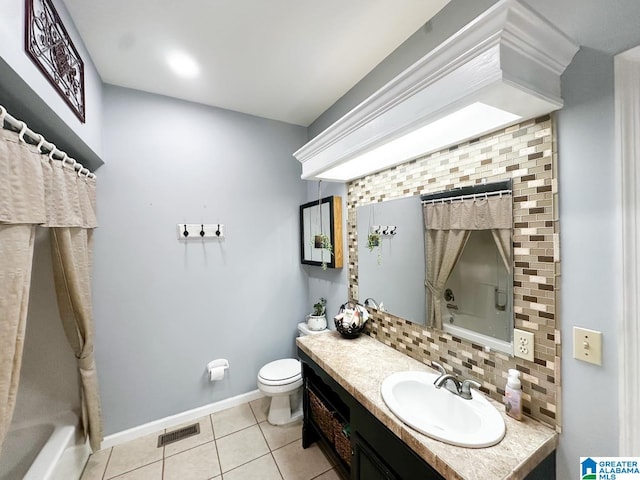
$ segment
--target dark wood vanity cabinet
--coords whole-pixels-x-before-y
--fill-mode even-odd
[[[304,384],[303,399],[304,416],[303,420],[302,443],[304,449],[318,441],[326,454],[333,458],[337,468],[343,478],[357,480],[439,480],[444,478],[376,418],[351,395],[302,351],[298,348],[298,354],[302,363]],[[527,476],[525,480],[555,480],[555,451],[544,460]]]
[[[352,418],[357,428],[352,436],[353,456],[353,474],[351,478],[364,480],[375,479],[399,480],[416,478],[428,480],[434,480],[445,479],[415,453],[402,441],[364,408],[360,405]]]
[[[328,455],[332,457],[343,477],[358,480],[398,480],[416,478],[427,480],[438,480],[444,478],[418,456],[404,443],[347,392],[303,352],[299,350],[298,353],[303,365],[304,391],[303,395],[304,411],[302,439],[304,449],[317,441]],[[334,418],[333,438],[330,437],[332,429],[327,427],[327,416]],[[317,404],[318,400],[325,403],[323,411]],[[349,435],[346,440],[347,452],[345,449],[345,432]]]

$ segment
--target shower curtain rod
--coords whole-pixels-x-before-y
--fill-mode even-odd
[[[422,200],[422,204],[431,204],[455,201],[460,200],[482,198],[493,196],[510,194],[513,192],[510,190],[500,190],[496,191],[481,193],[477,193],[471,194],[446,197],[437,198],[437,199]]]
[[[435,203],[447,201],[481,198],[498,195],[508,194],[512,194],[512,180],[506,180],[497,182],[461,187],[434,193],[424,194],[420,197],[423,205],[429,203]]]
[[[29,129],[26,123],[17,119],[7,112],[6,108],[0,104],[0,116],[4,113],[4,121],[16,129],[20,132],[20,136],[23,140],[25,136],[29,137],[34,144],[37,144],[41,151],[45,149],[45,153],[49,152],[54,159],[71,164],[78,173],[78,175],[83,175],[95,179],[96,175],[74,159],[68,156],[67,153],[57,148],[53,143],[49,142],[41,135]],[[3,121],[2,128],[6,128]],[[53,157],[57,154],[59,158]]]

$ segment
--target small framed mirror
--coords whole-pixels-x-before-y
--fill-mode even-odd
[[[341,268],[343,263],[342,246],[342,207],[341,196],[330,196],[300,206],[301,263],[326,268]]]

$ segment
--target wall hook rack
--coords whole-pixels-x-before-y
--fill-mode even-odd
[[[397,234],[397,226],[389,225],[383,226],[385,225],[375,225],[371,227],[372,233],[373,233],[385,236],[392,236]]]
[[[193,240],[209,238],[221,239],[224,238],[224,224],[183,224],[177,224],[178,230],[178,239],[183,240]]]

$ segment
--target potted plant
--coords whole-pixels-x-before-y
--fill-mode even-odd
[[[372,252],[377,246],[378,250],[377,261],[378,265],[380,265],[382,260],[381,249],[382,238],[381,234],[376,232],[368,233],[367,240],[367,248]]]
[[[327,235],[321,233],[314,236],[314,240],[313,242],[314,248],[324,249],[328,251],[329,255],[333,255],[333,247],[329,238]],[[323,255],[322,267],[323,271],[327,269],[327,262],[325,261]]]
[[[321,297],[318,302],[313,305],[313,312],[307,316],[307,324],[310,330],[322,330],[326,328],[327,324],[325,313],[326,309],[326,298]]]

